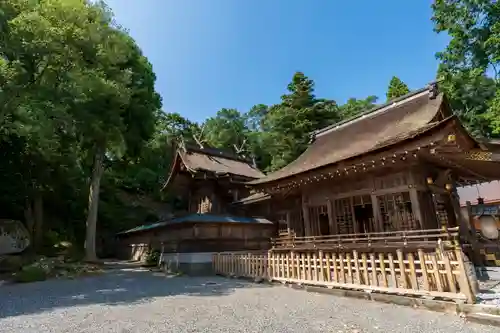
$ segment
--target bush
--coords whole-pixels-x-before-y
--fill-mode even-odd
[[[0,273],[10,273],[18,271],[23,267],[24,263],[23,257],[20,255],[7,255],[3,257],[0,257]]]
[[[41,267],[33,266],[26,266],[20,271],[14,274],[14,281],[20,283],[25,283],[38,281],[42,281],[47,279],[47,273],[45,269]]]
[[[156,250],[149,250],[146,256],[145,263],[144,267],[145,266],[149,267],[153,266],[157,266],[160,258],[160,251]]]

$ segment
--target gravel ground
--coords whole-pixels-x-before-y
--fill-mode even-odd
[[[53,280],[44,282],[0,287],[0,332],[32,333],[55,332],[179,332],[254,332],[265,333],[308,332],[443,332],[447,333],[466,332],[500,332],[498,328],[469,323],[457,316],[379,303],[312,293],[278,286],[259,285],[216,277],[208,278],[169,277],[137,269],[119,269],[100,276],[71,280]]]

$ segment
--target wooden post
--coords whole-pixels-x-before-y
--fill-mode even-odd
[[[355,215],[354,204],[354,199],[351,195],[350,200],[350,205],[353,222],[354,234],[359,233],[358,223]]]
[[[421,249],[418,250],[418,255],[421,269],[424,287],[424,290],[429,291],[430,291],[429,276],[428,278],[427,268],[425,260],[425,256],[423,250]]]
[[[304,223],[305,231],[305,235],[308,236],[312,236],[312,233],[310,221],[309,207],[307,203],[305,202],[305,198],[303,194],[302,196],[302,207]]]
[[[383,230],[383,223],[381,214],[380,209],[379,201],[376,195],[375,194],[371,194],[371,198],[373,214],[375,222],[375,228],[378,229],[373,231],[378,232],[382,232]]]
[[[334,201],[332,201],[329,199],[327,199],[327,210],[329,221],[330,234],[337,235],[338,233],[337,226],[335,218],[335,212]]]
[[[467,299],[467,302],[472,304],[475,303],[475,295],[472,291],[471,285],[465,268],[464,261],[464,257],[462,252],[460,248],[458,248],[455,250],[457,261],[458,261],[459,275],[459,282],[460,292],[466,295]]]
[[[355,283],[359,284],[362,284],[362,280],[360,272],[359,261],[358,253],[355,249],[353,252],[353,254],[355,271],[356,280],[358,281]]]
[[[317,280],[322,281],[326,281],[324,273],[324,257],[323,252],[321,249],[319,252],[319,270],[320,278]]]
[[[424,229],[424,224],[423,217],[420,205],[417,189],[413,187],[409,189],[409,193],[412,207],[412,210],[415,217],[419,222],[420,226],[420,229]]]
[[[273,252],[270,250],[268,251],[267,260],[267,277],[268,281],[272,281],[273,272],[272,267],[273,263],[272,256]]]

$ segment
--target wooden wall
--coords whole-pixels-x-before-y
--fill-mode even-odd
[[[274,235],[274,226],[270,224],[228,223],[202,223],[198,224],[186,223],[187,224],[172,225],[171,227],[147,231],[126,236],[122,236],[120,240],[121,247],[120,252],[125,253],[131,252],[131,248],[136,248],[140,245],[142,249],[146,243],[149,249],[160,250],[163,242],[166,252],[203,252],[226,251],[254,250],[267,249],[270,247],[270,240]]]
[[[412,166],[405,169],[375,174],[364,174],[341,182],[325,181],[303,189],[302,194],[302,213],[304,217],[305,235],[324,235],[362,233],[386,231],[427,229],[438,228],[434,204],[434,198],[426,183],[425,170],[416,166]]]
[[[189,212],[202,214],[206,213],[221,214],[227,213],[231,210],[230,206],[232,202],[240,198],[248,195],[249,190],[241,184],[236,184],[224,181],[210,180],[195,180],[190,187],[189,200]]]

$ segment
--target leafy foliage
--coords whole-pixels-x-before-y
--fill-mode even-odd
[[[438,53],[437,56],[441,63],[438,77],[444,81],[443,86],[451,100],[453,108],[475,135],[485,137],[498,136],[500,132],[497,115],[499,114],[497,100],[499,85],[499,77],[498,70],[500,63],[500,2],[487,0],[436,0],[432,6],[433,12],[432,20],[435,24],[435,29],[438,33],[445,32],[452,38],[444,51]]]
[[[390,81],[388,89],[386,96],[388,101],[395,98],[403,96],[409,93],[410,91],[407,85],[403,82],[397,77],[393,76]]]
[[[301,72],[295,73],[276,105],[255,104],[249,111],[224,107],[200,125],[178,114],[161,111],[161,100],[154,88],[156,78],[151,65],[131,37],[116,23],[110,10],[101,2],[81,0],[3,0],[0,5],[0,149],[0,204],[3,217],[25,221],[35,240],[35,251],[47,251],[63,241],[69,241],[81,252],[84,243],[88,244],[87,259],[96,259],[92,243],[97,243],[101,255],[108,251],[103,246],[117,232],[158,218],[156,210],[130,202],[131,197],[146,198],[150,205],[165,205],[160,190],[172,160],[175,144],[181,141],[193,143],[197,140],[214,147],[233,151],[253,158],[260,169],[267,171],[277,170],[296,159],[308,146],[311,132],[357,115],[375,106],[378,100],[376,96],[349,99],[343,104],[315,96],[314,81]],[[433,21],[437,32],[447,33],[451,38],[448,47],[437,55],[440,65],[437,76],[455,111],[475,136],[500,137],[500,98],[498,70],[500,59],[500,3],[487,0],[436,0],[433,5]],[[391,99],[407,94],[409,89],[398,77],[390,80],[386,98]]]

